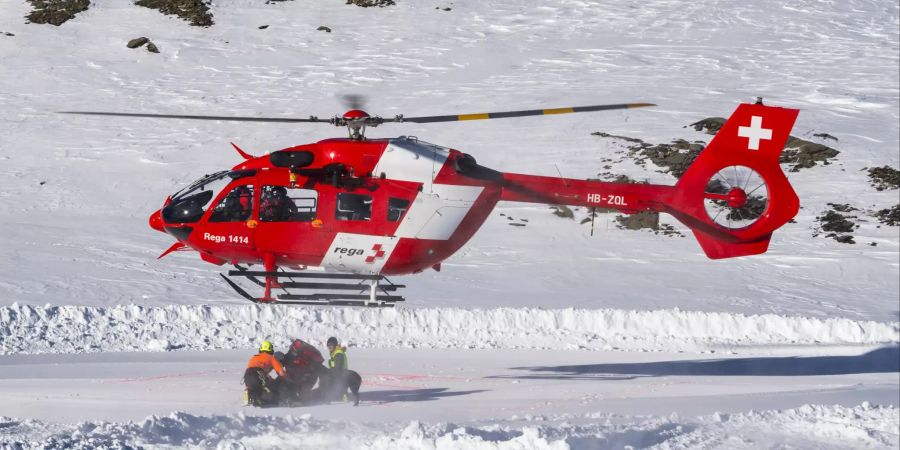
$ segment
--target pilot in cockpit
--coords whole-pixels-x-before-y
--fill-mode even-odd
[[[252,207],[252,191],[246,186],[239,186],[226,196],[224,209],[230,221],[243,221],[249,219]]]

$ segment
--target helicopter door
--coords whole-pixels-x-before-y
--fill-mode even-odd
[[[252,217],[254,202],[254,186],[250,184],[241,184],[234,187],[221,197],[209,213],[206,225],[203,229],[202,239],[215,244],[223,249],[232,249],[240,251],[253,249],[253,227],[255,223]],[[232,257],[226,252],[222,256]]]
[[[261,185],[259,212],[259,222],[255,231],[256,239],[256,248],[260,251],[286,255],[288,260],[299,259],[296,263],[312,264],[304,260],[310,255],[321,254],[319,239],[326,227],[324,222],[318,217],[321,210],[320,193],[314,189],[294,188],[277,185]]]

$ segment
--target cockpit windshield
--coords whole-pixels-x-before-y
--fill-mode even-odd
[[[205,175],[184,188],[175,193],[171,197],[172,201],[177,201],[185,197],[194,193],[198,190],[204,191],[209,190],[216,191],[224,187],[230,180],[224,180],[224,184],[220,185],[215,182],[225,179],[229,172],[230,171],[220,171],[215,173]],[[211,183],[216,183],[216,187],[208,186]]]
[[[229,184],[233,180],[228,176],[230,171],[220,171],[203,177],[173,195],[170,202],[162,210],[162,217],[165,222],[172,223],[186,223],[197,222],[203,215],[215,195]]]

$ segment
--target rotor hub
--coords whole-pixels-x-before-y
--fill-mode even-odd
[[[344,120],[349,121],[365,120],[371,117],[368,113],[362,110],[358,109],[353,109],[344,113],[342,117]]]
[[[741,208],[746,205],[747,201],[747,195],[745,191],[741,188],[735,187],[730,190],[727,195],[727,202],[729,207],[734,208]]]

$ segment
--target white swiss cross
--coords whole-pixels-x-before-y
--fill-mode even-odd
[[[748,148],[751,150],[759,150],[760,139],[769,140],[772,138],[772,129],[762,128],[762,117],[758,116],[752,116],[750,126],[748,127],[740,126],[738,132],[738,136],[748,138]]]

